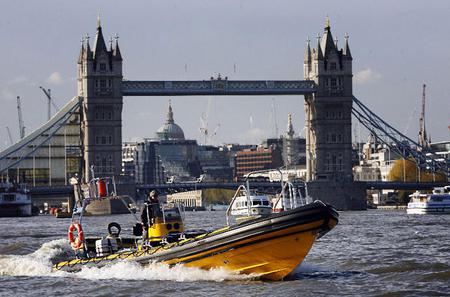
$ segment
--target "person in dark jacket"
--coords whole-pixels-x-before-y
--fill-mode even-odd
[[[143,228],[143,239],[147,239],[148,235],[148,227],[151,226],[159,208],[158,192],[156,190],[152,190],[149,194],[147,199],[144,203],[144,207],[141,214],[141,220]]]

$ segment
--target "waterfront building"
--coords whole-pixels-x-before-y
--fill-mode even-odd
[[[192,190],[194,191],[189,191],[176,193],[167,195],[167,202],[170,203],[174,203],[174,202],[183,204],[187,209],[203,209],[205,208],[204,199],[204,191],[202,190]]]
[[[181,181],[192,180],[199,177],[202,172],[198,160],[196,159],[198,146],[196,140],[186,140],[182,128],[175,123],[171,101],[169,100],[166,123],[157,130],[156,135],[158,142],[155,148],[157,154],[161,160],[161,161],[166,178],[172,180]]]
[[[136,183],[143,184],[162,183],[170,180],[171,182],[195,180],[203,173],[197,155],[197,151],[198,145],[196,140],[187,140],[181,127],[175,123],[173,110],[171,102],[169,101],[167,116],[166,121],[156,132],[156,138],[150,139],[146,139],[137,145],[135,156]]]
[[[283,165],[280,147],[272,146],[268,148],[260,147],[253,149],[245,149],[236,153],[235,158],[235,180],[242,180],[244,175],[250,172],[259,170],[279,168]]]
[[[430,150],[437,155],[442,157],[441,160],[447,162],[447,164],[450,164],[450,141],[442,141],[440,142],[430,143]]]
[[[158,142],[154,140],[145,139],[144,141],[137,143],[136,148],[134,152],[133,160],[135,168],[135,182],[138,184],[156,184],[165,182],[164,170],[159,156],[156,151],[156,147]]]
[[[197,157],[201,167],[203,176],[204,176],[204,181],[227,182],[232,180],[233,175],[233,171],[230,165],[230,157],[228,151],[222,147],[218,147],[210,145],[205,145],[197,147]]]
[[[361,159],[359,165],[353,167],[353,172],[355,181],[388,181],[388,175],[395,161],[402,157],[396,152],[391,150],[388,146],[377,143],[375,137],[372,135],[370,135],[367,142],[362,146]]]
[[[122,173],[123,179],[126,179],[134,181],[135,171],[135,153],[137,146],[137,142],[133,142],[129,141],[127,142],[123,142],[122,147]]]
[[[230,143],[228,144],[224,144],[219,147],[223,150],[227,152],[230,166],[233,171],[233,177],[235,172],[236,164],[235,165],[236,158],[236,153],[243,150],[250,149],[257,149],[258,146],[253,144],[244,144]]]
[[[76,114],[71,115],[64,127],[58,131],[40,147],[35,147],[32,142],[19,150],[22,144],[19,141],[1,152],[4,155],[11,153],[9,157],[5,158],[2,162],[9,163],[15,162],[18,158],[16,154],[11,152],[18,151],[20,155],[25,152],[32,152],[27,156],[25,156],[21,162],[5,171],[0,174],[0,181],[7,181],[19,183],[25,183],[31,186],[50,186],[67,185],[70,178],[80,171],[81,158],[80,139],[80,117],[77,112]],[[40,133],[48,126],[52,124],[51,119],[41,127],[25,137],[27,137]]]
[[[196,140],[160,140],[155,147],[156,153],[160,159],[164,172],[164,174],[167,180],[176,181],[185,181],[194,180],[199,177],[202,173],[200,165],[196,158],[197,152],[197,144]]]

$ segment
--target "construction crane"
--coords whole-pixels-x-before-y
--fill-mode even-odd
[[[20,96],[17,96],[17,105],[18,113],[19,129],[19,133],[20,139],[23,139],[25,135],[25,128],[23,120],[22,113],[21,105]]]
[[[200,131],[203,135],[204,136],[204,140],[203,144],[206,145],[207,145],[209,132],[208,123],[208,119],[210,111],[212,99],[210,98],[208,98],[208,102],[206,112],[202,113],[201,117],[200,118],[201,124]]]
[[[51,106],[53,106],[57,112],[59,110],[58,106],[55,104],[51,97],[51,89],[46,89],[41,86],[38,87],[43,91],[43,92],[46,96],[48,100],[47,109],[47,116],[49,121],[51,117]]]
[[[200,118],[201,124],[200,131],[203,135],[204,139],[204,145],[206,145],[211,142],[213,137],[217,135],[218,129],[220,128],[220,124],[217,124],[216,128],[214,129],[213,133],[210,133],[208,120],[210,112],[212,101],[211,97],[210,99],[209,97],[206,112],[202,113],[201,117]]]
[[[204,138],[203,144],[206,145],[207,143],[208,135],[209,133],[208,128],[207,117],[204,112],[203,114],[202,112],[202,116],[200,117],[201,125],[200,129],[199,129],[202,134],[203,134]]]
[[[11,132],[8,126],[6,126],[6,129],[8,134],[9,140],[11,145],[15,144],[14,143]]]
[[[276,99],[272,98],[272,102],[271,106],[272,112],[272,118],[274,122],[275,136],[275,138],[278,138],[279,131],[278,128],[278,124],[276,115],[276,111],[275,100]]]
[[[425,109],[426,99],[425,92],[426,84],[423,84],[422,101],[421,108],[422,108],[420,117],[419,122],[419,130],[418,141],[419,145],[423,148],[428,148],[429,144],[427,137],[425,126]]]
[[[220,123],[218,123],[212,134],[210,136],[210,143],[212,143],[213,137],[216,136],[218,131],[220,127]]]

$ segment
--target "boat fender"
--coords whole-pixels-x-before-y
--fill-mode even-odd
[[[107,229],[108,227],[108,232],[109,236],[115,237],[119,237],[121,230],[121,225],[116,222],[111,222],[110,224],[109,222]],[[113,228],[115,228],[118,230],[113,230]]]
[[[105,180],[100,179],[100,180],[97,181],[98,191],[98,196],[101,198],[103,198],[107,196],[107,191],[106,184]]]
[[[80,224],[78,223],[73,223],[69,226],[68,233],[68,237],[70,244],[74,250],[77,250],[81,248],[84,242],[84,236],[82,228]],[[76,230],[77,232],[77,236],[75,239],[74,235],[74,231]]]

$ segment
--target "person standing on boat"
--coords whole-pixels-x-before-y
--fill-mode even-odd
[[[153,221],[153,220],[156,216],[159,209],[158,191],[154,190],[152,190],[149,194],[146,201],[144,203],[144,207],[141,214],[141,220],[143,228],[143,235],[142,235],[144,240],[147,239],[148,235],[148,227],[152,225]]]

